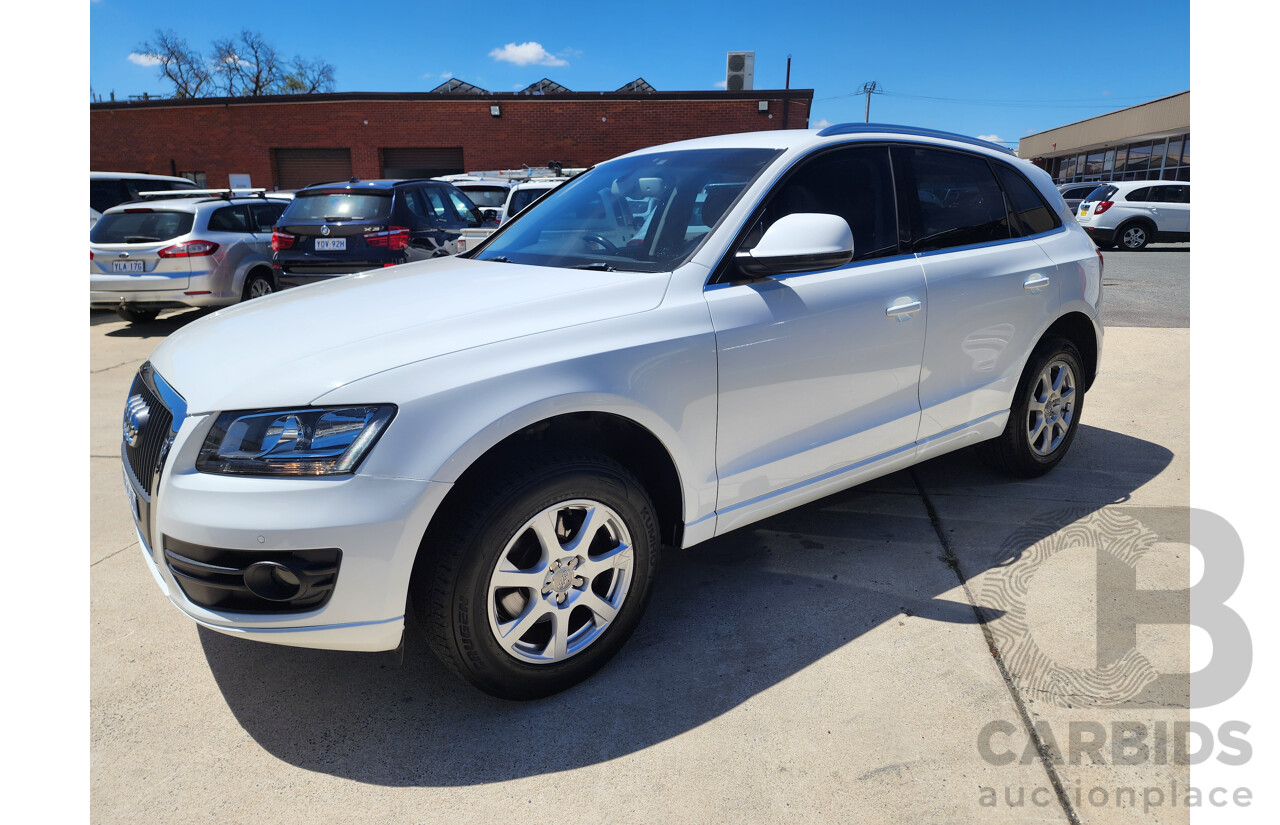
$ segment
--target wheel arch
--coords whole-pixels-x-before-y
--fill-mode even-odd
[[[1071,341],[1080,353],[1085,373],[1084,390],[1088,390],[1096,378],[1099,362],[1100,349],[1098,337],[1094,322],[1084,312],[1072,311],[1057,318],[1041,335],[1036,344],[1050,336],[1061,336]]]
[[[591,410],[581,410],[550,415],[521,427],[486,447],[462,469],[432,520],[432,527],[445,522],[459,500],[472,493],[488,476],[519,455],[532,451],[553,451],[561,447],[588,448],[607,456],[625,467],[637,477],[652,499],[657,512],[660,534],[664,542],[678,547],[683,537],[685,494],[677,462],[664,442],[648,428],[632,418],[616,413]]]

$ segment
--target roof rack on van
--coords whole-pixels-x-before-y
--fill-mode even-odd
[[[1007,147],[974,137],[938,130],[907,126],[878,123],[856,123],[833,124],[817,132],[820,137],[876,132],[887,132],[924,137],[940,138],[998,150],[1011,155],[1016,154]]]
[[[217,197],[225,199],[236,197],[256,197],[265,198],[267,190],[263,188],[248,188],[228,189],[192,189],[170,190],[146,191],[138,193],[138,199],[161,199],[199,197]]]

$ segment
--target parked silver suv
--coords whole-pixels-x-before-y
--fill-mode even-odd
[[[271,293],[276,288],[272,273],[271,254],[272,229],[288,203],[288,199],[257,196],[237,197],[229,190],[216,197],[209,189],[164,199],[126,203],[107,210],[90,231],[90,307],[114,309],[127,322],[153,321],[162,309],[184,307],[219,307]]]

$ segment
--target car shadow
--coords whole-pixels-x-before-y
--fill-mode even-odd
[[[363,654],[287,648],[235,639],[201,628],[198,635],[215,681],[239,724],[265,750],[291,765],[375,785],[438,787],[482,784],[567,770],[604,762],[668,740],[718,717],[883,624],[915,615],[929,622],[975,623],[975,611],[958,593],[959,580],[944,558],[916,482],[935,476],[978,488],[999,486],[1012,499],[1032,491],[984,469],[966,449],[747,527],[684,551],[669,551],[663,560],[646,615],[634,636],[609,665],[584,683],[553,697],[526,703],[503,701],[480,693],[449,672],[427,649],[411,617],[401,664],[391,653]],[[1076,444],[1105,455],[1122,456],[1133,466],[1087,496],[1086,511],[1121,501],[1171,462],[1172,453],[1158,445],[1105,430],[1081,427]],[[884,687],[852,672],[843,683],[851,697]],[[922,679],[931,679],[930,660],[912,660]],[[998,546],[1009,528],[993,526],[992,546]],[[1066,525],[1040,519],[1047,535]],[[1059,509],[1057,502],[1044,501],[1046,513]]]
[[[118,338],[161,338],[169,335],[193,321],[211,314],[215,310],[204,308],[195,308],[172,313],[167,313],[153,321],[141,323],[125,323],[112,311],[91,311],[90,325],[94,326],[106,323],[117,323],[124,324],[121,328],[104,333],[107,337]]]

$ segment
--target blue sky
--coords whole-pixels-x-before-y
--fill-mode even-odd
[[[135,52],[158,29],[171,29],[199,51],[245,27],[262,34],[285,56],[321,57],[336,66],[336,91],[427,91],[451,75],[495,92],[514,91],[545,76],[575,91],[612,91],[641,75],[660,91],[709,90],[723,83],[726,51],[756,51],[755,88],[783,88],[788,54],[792,57],[791,87],[814,89],[813,123],[863,121],[865,98],[856,94],[864,82],[875,80],[886,93],[872,96],[871,120],[944,129],[1014,143],[1022,136],[1190,88],[1190,3],[1128,1],[1116,17],[1140,24],[1141,38],[1098,33],[1084,10],[1067,5],[960,2],[835,3],[800,0],[722,4],[561,2],[534,6],[518,3],[310,2],[297,5],[230,2],[210,4],[99,0],[90,4],[90,87],[104,97],[167,93],[167,84]]]

